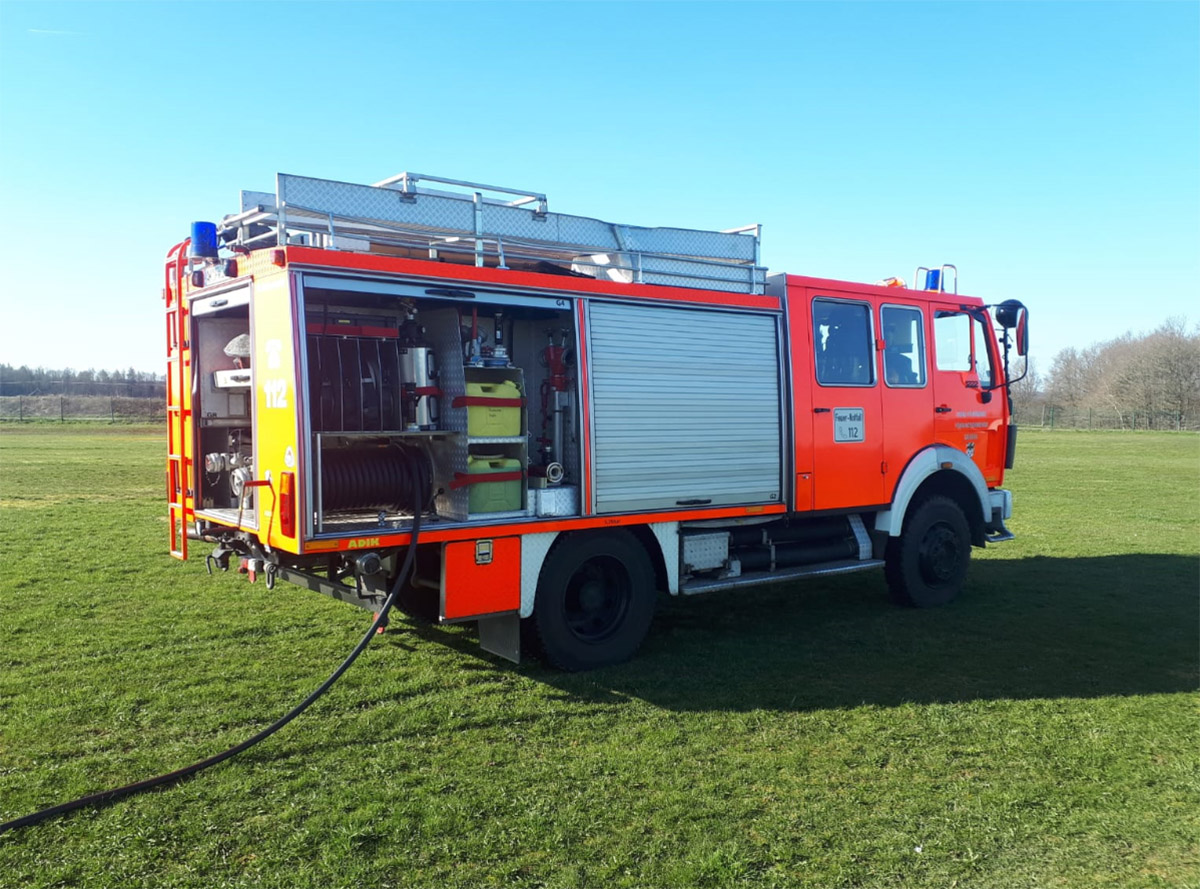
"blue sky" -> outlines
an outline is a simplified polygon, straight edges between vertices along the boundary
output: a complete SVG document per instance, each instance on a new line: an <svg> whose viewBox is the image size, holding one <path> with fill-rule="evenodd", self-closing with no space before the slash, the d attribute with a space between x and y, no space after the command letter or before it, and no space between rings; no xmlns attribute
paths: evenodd
<svg viewBox="0 0 1200 889"><path fill-rule="evenodd" d="M16 365L162 369L161 260L167 249L187 235L189 222L234 213L239 189L272 190L276 171L364 182L409 170L545 191L552 209L634 224L718 228L763 222L763 260L772 270L868 281L947 261L959 266L963 291L995 301L1016 296L1030 305L1036 358L1044 371L1057 350L1156 327L1169 316L1200 317L1200 3L536 3L204 3L5 3L0 12L0 359Z"/></svg>

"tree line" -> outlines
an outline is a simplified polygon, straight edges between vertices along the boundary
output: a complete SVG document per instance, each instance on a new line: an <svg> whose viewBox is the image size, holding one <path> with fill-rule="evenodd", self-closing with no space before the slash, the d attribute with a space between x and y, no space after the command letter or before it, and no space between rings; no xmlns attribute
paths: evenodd
<svg viewBox="0 0 1200 889"><path fill-rule="evenodd" d="M1102 416L1113 421L1104 423L1122 428L1200 429L1200 324L1189 329L1184 318L1171 318L1150 333L1135 335L1131 333L1084 348L1069 347L1057 352L1043 378L1033 367L1026 379L1014 386L1014 399L1023 403L1026 417L1035 408L1072 418L1064 425L1090 425L1093 417Z"/></svg>
<svg viewBox="0 0 1200 889"><path fill-rule="evenodd" d="M0 396L87 395L145 398L164 398L164 376L131 368L124 370L85 370L33 368L23 365L17 368L0 362Z"/></svg>

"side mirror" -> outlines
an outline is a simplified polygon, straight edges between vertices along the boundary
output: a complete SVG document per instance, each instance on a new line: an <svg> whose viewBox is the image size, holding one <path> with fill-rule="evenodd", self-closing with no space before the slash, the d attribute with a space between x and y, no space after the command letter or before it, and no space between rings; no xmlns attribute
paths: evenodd
<svg viewBox="0 0 1200 889"><path fill-rule="evenodd" d="M1024 305L1016 300L1008 300L996 306L995 317L998 324L1006 330L1015 330L1014 338L1017 354L1022 357L1028 355L1028 311Z"/></svg>
<svg viewBox="0 0 1200 889"><path fill-rule="evenodd" d="M1020 311L1015 334L1017 354L1023 357L1028 355L1028 312L1023 306Z"/></svg>

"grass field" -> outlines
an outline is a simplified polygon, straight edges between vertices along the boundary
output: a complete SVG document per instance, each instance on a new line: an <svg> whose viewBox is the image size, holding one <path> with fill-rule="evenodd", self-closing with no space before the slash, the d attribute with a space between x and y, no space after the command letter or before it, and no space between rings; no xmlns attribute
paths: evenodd
<svg viewBox="0 0 1200 889"><path fill-rule="evenodd" d="M664 602L641 656L633 663L585 675L561 675L535 663L514 667L481 654L470 630L404 627L378 639L337 686L298 721L247 754L178 786L0 836L0 886L446 886L1179 887L1200 885L1200 745L1197 738L1200 437L1173 434L1047 432L1023 435L1014 473L1016 541L976 554L965 596L945 609L915 613L890 606L879 573ZM182 564L167 557L162 438L156 430L69 427L0 429L0 820L184 765L236 742L269 722L318 683L355 643L370 616L286 584L271 592L232 573L208 578L201 559Z"/></svg>

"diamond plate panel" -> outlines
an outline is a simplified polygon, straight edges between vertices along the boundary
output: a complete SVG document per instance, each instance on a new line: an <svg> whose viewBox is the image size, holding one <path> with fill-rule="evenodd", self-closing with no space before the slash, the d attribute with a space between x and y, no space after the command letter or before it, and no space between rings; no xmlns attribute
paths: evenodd
<svg viewBox="0 0 1200 889"><path fill-rule="evenodd" d="M848 518L852 530L859 548L859 560L865 560L870 559L873 554L873 548L871 540L860 515L856 514L851 514Z"/></svg>
<svg viewBox="0 0 1200 889"><path fill-rule="evenodd" d="M558 236L562 243L580 245L589 245L587 252L603 252L621 250L623 248L615 233L612 225L593 218L576 216L566 216L559 214L553 214L557 216Z"/></svg>
<svg viewBox="0 0 1200 889"><path fill-rule="evenodd" d="M667 576L667 591L671 594L676 596L679 592L679 522L674 522L651 523L649 527L659 544L664 560Z"/></svg>
<svg viewBox="0 0 1200 889"><path fill-rule="evenodd" d="M563 485L529 490L536 495L534 508L538 517L557 517L578 515L580 511L579 504L580 488L576 485Z"/></svg>
<svg viewBox="0 0 1200 889"><path fill-rule="evenodd" d="M548 532L521 535L521 592L520 617L525 618L533 614L537 586L542 566L546 556L557 537L559 532Z"/></svg>
<svg viewBox="0 0 1200 889"><path fill-rule="evenodd" d="M480 206L481 233L488 255L496 255L498 239L508 254L561 260L574 254L625 253L631 267L641 266L654 283L745 292L761 292L764 271L755 267L758 242L756 235L676 228L618 225L587 217L550 213L539 215L529 208L483 202ZM384 226L373 233L380 238L432 246L438 235L463 238L456 246L444 245L444 249L472 249L476 231L476 207L471 194L456 195L421 193L408 196L393 189L281 174L277 176L278 201L288 227L325 232L332 214L334 229L368 236L371 225Z"/></svg>
<svg viewBox="0 0 1200 889"><path fill-rule="evenodd" d="M459 433L454 439L438 444L440 452L434 460L439 469L444 468L446 479L453 479L456 473L468 473L467 411L448 407L453 394L465 392L465 378L461 355L462 344L457 311L453 309L436 309L421 312L420 322L426 326L427 336L438 358L439 384L444 394L441 407L441 425L444 430ZM469 492L467 488L451 490L447 481L442 493L436 497L437 515L459 521L465 521L468 517Z"/></svg>
<svg viewBox="0 0 1200 889"><path fill-rule="evenodd" d="M460 233L471 233L474 228L473 205L468 201L432 195L421 195L415 200L408 200L398 191L370 186L278 174L277 185L280 202L290 206L294 204L321 213L331 213L336 217L347 217L450 230Z"/></svg>
<svg viewBox="0 0 1200 889"><path fill-rule="evenodd" d="M694 573L723 568L729 556L729 532L711 532L702 534L687 534L682 537L682 558L685 568Z"/></svg>
<svg viewBox="0 0 1200 889"><path fill-rule="evenodd" d="M628 226L623 228L627 238L627 249L640 252L670 254L753 263L755 258L755 241L748 235L674 228L644 228Z"/></svg>
<svg viewBox="0 0 1200 889"><path fill-rule="evenodd" d="M646 283L683 285L709 289L761 293L765 284L764 270L759 267L723 265L665 258L646 255L643 259L642 280Z"/></svg>
<svg viewBox="0 0 1200 889"><path fill-rule="evenodd" d="M546 214L539 217L528 209L484 204L482 210L483 229L486 234L508 239L514 239L552 243L559 243L561 239L558 222L558 214Z"/></svg>
<svg viewBox="0 0 1200 889"><path fill-rule="evenodd" d="M259 207L274 208L276 205L276 194L270 193L247 190L240 191L240 200L241 212L245 212L257 209Z"/></svg>

